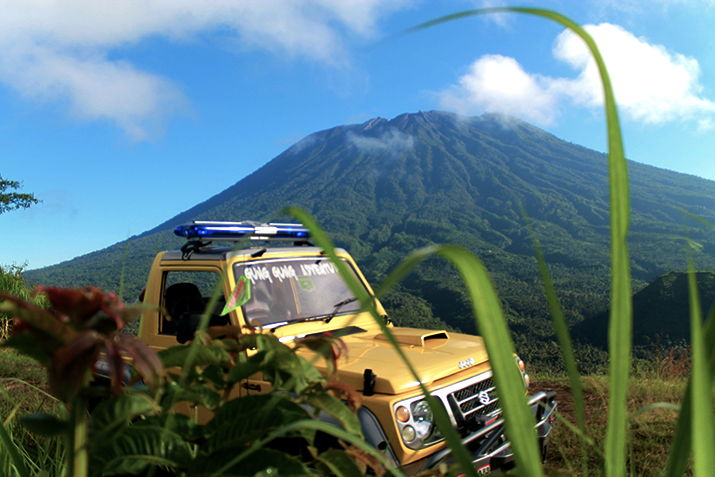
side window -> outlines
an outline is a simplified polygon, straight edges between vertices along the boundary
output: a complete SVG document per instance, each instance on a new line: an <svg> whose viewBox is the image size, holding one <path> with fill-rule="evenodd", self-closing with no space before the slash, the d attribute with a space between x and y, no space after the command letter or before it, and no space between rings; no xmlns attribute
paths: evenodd
<svg viewBox="0 0 715 477"><path fill-rule="evenodd" d="M203 314L216 285L220 280L220 274L209 271L174 271L165 273L163 296L163 310L160 325L159 334L166 335L181 335L180 321L195 320ZM221 321L219 316L225 304L223 293L212 313L218 318L212 321ZM223 324L227 324L228 317L223 317Z"/></svg>

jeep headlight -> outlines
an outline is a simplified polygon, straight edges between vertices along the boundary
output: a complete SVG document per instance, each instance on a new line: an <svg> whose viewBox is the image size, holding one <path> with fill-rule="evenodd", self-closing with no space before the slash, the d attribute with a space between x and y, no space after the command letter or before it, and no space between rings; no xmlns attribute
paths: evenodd
<svg viewBox="0 0 715 477"><path fill-rule="evenodd" d="M403 442L410 449L417 449L441 439L441 436L435 432L435 428L433 414L426 401L419 397L412 400L403 401L394 405L394 413L400 435Z"/></svg>
<svg viewBox="0 0 715 477"><path fill-rule="evenodd" d="M426 401L419 401L411 405L412 411L412 415L415 426L416 433L418 438L424 441L426 439L431 435L433 428L433 415Z"/></svg>

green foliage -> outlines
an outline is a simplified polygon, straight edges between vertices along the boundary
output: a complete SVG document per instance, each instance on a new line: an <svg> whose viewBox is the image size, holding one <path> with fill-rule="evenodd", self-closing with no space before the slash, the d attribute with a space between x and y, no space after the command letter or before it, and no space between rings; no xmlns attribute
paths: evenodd
<svg viewBox="0 0 715 477"><path fill-rule="evenodd" d="M105 353L109 368L112 392L121 393L122 352L132 357L134 370L150 385L155 385L162 372L161 363L147 345L128 335L116 333L125 323L137 318L141 312L142 306L125 307L114 294L105 294L92 286L82 290L39 287L38 291L44 293L51 305L47 310L5 292L0 292L0 310L18 319L12 330L12 336L1 344L34 358L47 369L49 390L59 401L67 406L67 415L62 417L44 416L23 419L33 432L47 436L61 434L66 440L66 471L79 477L88 475L87 419L86 412L88 384L92 378L92 370L101 352ZM23 477L28 476L24 461L17 451L3 425L0 437L10 447L9 454L13 466Z"/></svg>
<svg viewBox="0 0 715 477"><path fill-rule="evenodd" d="M626 439L627 431L626 400L631 360L632 310L631 295L632 291L628 240L631 212L628 173L624 156L618 116L609 78L604 63L592 38L580 27L559 14L543 10L519 8L492 8L464 12L435 20L415 28L420 29L459 18L491 12L519 12L538 15L555 21L575 32L588 46L598 66L605 96L609 151L609 182L611 255L611 297L609 327L610 375L608 414L608 423L604 445L604 467L606 476L620 476L626 474ZM697 357L694 361L686 406L693 404L693 417L681 417L673 444L674 456L682 463L692 445L694 452L694 467L697 474L710 475L715 467L712 451L715 447L715 429L713 423L713 406L712 391L713 377L712 354L706 356L705 343L712 343L711 329L701 330L701 312L691 256L689 256L689 274L691 337L696 346ZM583 410L584 406L572 349L565 329L566 325L551 282L547 279L545 285L571 383L577 387L574 397L578 411L578 421L584 426ZM540 475L541 471L533 467L527 468L522 461L519 471L531 475ZM669 467L667 475L680 475L684 467L680 464ZM519 441L523 437L509 434L516 450ZM542 273L548 277L543 259L541 261ZM535 459L524 456L531 464L535 464ZM500 369L495 369L498 384ZM691 441L691 435L699 437ZM506 414L507 421L513 417Z"/></svg>
<svg viewBox="0 0 715 477"><path fill-rule="evenodd" d="M374 469L381 474L389 465L382 455L364 443L358 417L333 392L327 381L312 364L294 351L301 347L325 351L330 358L333 342L328 337L297 340L291 348L272 335L240 334L236 327L225 339L212 340L203 334L208 320L206 315L192 344L162 350L161 359L131 336L116 333L125 320L133 318L136 307L125 307L112 296L90 289L85 291L46 289L53 306L47 311L6 294L2 308L21 318L21 330L4 344L31 355L47 367L51 391L67 404L67 412L56 414L42 413L19 417L14 420L36 436L63 436L66 460L64 471L76 477L108 475L153 475L157 466L178 475L252 475L263 472L287 475L315 475L315 469L340 475L363 475L365 471L348 452L371 456ZM11 436L10 426L0 425L0 464L9 476L30 477L37 466ZM116 383L118 363L111 363L119 354L119 346L133 358L133 368L149 386L123 389ZM96 346L104 346L113 380L107 388L90 387L87 364L92 365L97 360ZM236 384L259 372L271 383L272 393L229 398ZM204 426L177 411L201 406L215 413ZM105 398L87 419L87 400L89 396ZM342 428L314 421L320 412L329 414ZM335 448L324 448L316 441L317 435L332 435ZM169 373L159 382L163 367L183 369L181 376ZM44 337L43 341L18 339L39 333ZM337 441L345 442L346 451ZM246 350L256 350L249 357Z"/></svg>
<svg viewBox="0 0 715 477"><path fill-rule="evenodd" d="M20 182L5 179L4 180L0 174L0 214L13 210L20 209L25 209L39 202L34 196L33 194L15 192L22 187Z"/></svg>
<svg viewBox="0 0 715 477"><path fill-rule="evenodd" d="M26 468L33 475L45 468L50 476L60 475L64 458L64 449L59 438L45 437L41 434L31 432L20 423L21 419L26 418L35 421L36 417L44 414L62 412L56 400L43 391L47 380L46 371L31 359L7 348L0 348L0 413L2 417L0 433L0 475L15 477L14 469L19 461L19 468Z"/></svg>
<svg viewBox="0 0 715 477"><path fill-rule="evenodd" d="M30 284L24 277L24 266L13 265L7 266L0 265L0 292L4 292L32 303L40 307L46 307L48 304L47 300L43 295L35 296L33 295ZM0 343L9 337L12 325L11 320L13 318L10 314L0 311Z"/></svg>
<svg viewBox="0 0 715 477"><path fill-rule="evenodd" d="M232 337L203 344L198 340L189 345L166 349L160 353L166 366L182 366L185 371L181 376L170 375L155 395L144 390L127 392L118 398L105 400L92 413L93 432L102 439L90 445L90 475L113 475L127 473L147 474L155 464L182 475L252 475L272 469L280 475L316 475L313 469L358 468L342 450L317 449L314 415L303 405L307 404L316 412L325 411L343 424L344 432L330 425L319 430L341 436L353 435L358 443L362 433L355 414L329 392L326 381L310 363L271 335L236 335ZM272 393L226 399L234 385L255 372L263 373L272 383ZM214 417L203 426L186 416L174 412L183 403L202 405L214 411ZM247 348L257 348L257 353L246 359L243 353ZM363 451L378 455L363 444Z"/></svg>
<svg viewBox="0 0 715 477"><path fill-rule="evenodd" d="M655 279L644 288L633 295L633 344L642 349L667 348L690 342L689 285L689 274L685 272L670 272ZM574 336L583 341L587 340L594 345L606 349L608 313L595 313L595 314L574 326L573 330ZM700 271L695 273L698 291L704 310L701 316L704 320L707 311L715 301L715 272Z"/></svg>

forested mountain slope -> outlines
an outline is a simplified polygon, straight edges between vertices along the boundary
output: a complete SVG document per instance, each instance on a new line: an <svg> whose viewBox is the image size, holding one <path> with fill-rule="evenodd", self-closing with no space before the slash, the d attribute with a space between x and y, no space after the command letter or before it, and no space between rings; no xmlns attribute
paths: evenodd
<svg viewBox="0 0 715 477"><path fill-rule="evenodd" d="M633 296L633 332L635 345L665 347L672 343L690 344L690 302L688 282L688 274L684 272L670 272L657 278L651 283ZM609 318L608 313L599 313L586 319L574 327L574 333L579 339L586 340L606 350L608 341L607 326ZM715 272L700 271L695 274L703 319L707 317L715 299Z"/></svg>
<svg viewBox="0 0 715 477"><path fill-rule="evenodd" d="M491 272L518 342L551 337L551 327L540 283L529 229L525 226L524 211L532 219L571 324L602 311L608 301L609 260L608 193L606 155L561 140L516 118L492 115L470 118L435 111L401 115L391 120L377 118L358 125L341 126L310 135L228 189L139 236L130 238L125 260L124 243L27 274L33 282L77 286L93 284L117 291L123 267L126 300L134 299L141 290L155 251L180 245L171 232L173 226L191 220L286 220L279 213L287 205L298 205L313 215L336 243L352 253L369 279L375 284L412 250L431 244L457 244L476 252ZM656 276L685 267L686 237L697 245L691 248L698 268L715 269L715 234L682 215L682 208L715 224L715 182L630 162L632 218L630 245L635 290ZM436 258L427 261L384 301L398 322L439 327L447 325L468 332L476 331L459 277L455 270Z"/></svg>

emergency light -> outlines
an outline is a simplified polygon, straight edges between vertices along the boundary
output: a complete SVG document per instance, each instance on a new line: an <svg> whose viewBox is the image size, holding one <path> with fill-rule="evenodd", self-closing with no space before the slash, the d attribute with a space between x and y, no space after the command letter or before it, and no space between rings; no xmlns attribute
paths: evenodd
<svg viewBox="0 0 715 477"><path fill-rule="evenodd" d="M174 230L175 235L191 240L239 241L244 240L267 241L290 241L307 240L310 236L307 228L300 224L288 224L278 223L260 224L248 222L193 221L194 222L177 226Z"/></svg>

